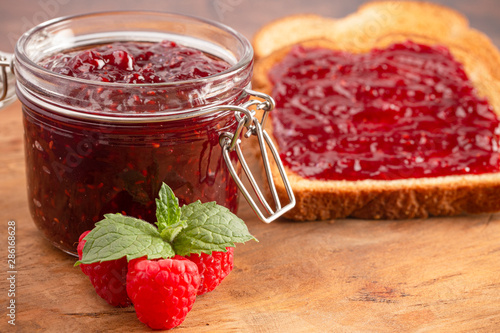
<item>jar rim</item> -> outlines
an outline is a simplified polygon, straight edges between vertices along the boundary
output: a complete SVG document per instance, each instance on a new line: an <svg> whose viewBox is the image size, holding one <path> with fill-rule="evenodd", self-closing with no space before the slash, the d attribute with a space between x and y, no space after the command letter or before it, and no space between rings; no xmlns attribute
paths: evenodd
<svg viewBox="0 0 500 333"><path fill-rule="evenodd" d="M126 88L133 87L170 87L188 84L202 83L211 80L223 79L236 73L243 70L253 59L253 49L248 39L236 30L224 24L211 20L194 16L167 12L155 11L146 11L125 10L121 11L104 11L64 16L46 21L32 28L24 33L18 40L15 51L15 60L22 61L24 64L42 71L49 75L77 83L96 83L96 81L63 75L49 70L38 64L27 56L23 47L30 36L37 32L57 24L76 19L84 19L93 16L108 16L128 14L153 15L159 15L167 17L184 18L214 26L228 33L237 39L245 49L244 56L229 68L220 72L206 77L195 79L170 82L152 83L127 83L105 82L97 82L103 86L107 86L115 88L120 87Z"/></svg>
<svg viewBox="0 0 500 333"><path fill-rule="evenodd" d="M14 58L18 94L39 105L65 116L99 121L114 122L164 121L189 118L219 110L225 104L231 104L231 100L244 93L245 88L249 88L253 63L253 49L248 39L240 33L224 24L207 19L182 14L154 11L105 11L67 16L47 21L29 30L21 36L17 43ZM228 69L206 77L181 81L154 83L126 83L104 82L67 76L46 69L37 62L58 52L96 44L122 41L153 42L170 38L180 44L207 52L226 60L231 65ZM102 88L118 91L129 91L135 89L150 89L189 94L201 99L194 104L185 103L175 108L168 107L154 110L136 111L127 109L118 111L106 109L105 106L94 107L68 103L64 99L66 92L60 92L63 87L75 86L84 91ZM207 87L208 91L201 91L196 87ZM100 26L100 22L113 22L108 25ZM61 40L53 41L60 36ZM179 101L171 100L174 104Z"/></svg>

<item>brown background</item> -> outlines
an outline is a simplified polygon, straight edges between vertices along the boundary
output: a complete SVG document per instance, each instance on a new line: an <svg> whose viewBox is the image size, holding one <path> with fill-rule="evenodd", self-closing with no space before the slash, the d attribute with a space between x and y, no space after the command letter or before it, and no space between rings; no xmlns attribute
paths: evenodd
<svg viewBox="0 0 500 333"><path fill-rule="evenodd" d="M218 290L198 298L193 309L177 332L305 332L373 332L430 331L453 332L468 331L491 332L500 330L500 214L403 221L342 220L304 223L281 221L266 225L257 220L243 202L240 214L260 242L237 246L235 253L235 269ZM95 295L86 277L72 265L74 259L54 249L42 239L31 221L26 202L20 104L16 102L0 113L0 307L0 331L30 332L37 331L65 332L74 331L149 331L146 327L136 320L133 309L113 309ZM191 1L15 0L0 0L0 50L12 52L14 42L26 29L49 18L93 11L124 9L161 10L200 16L222 22L240 31L250 38L261 25L288 14L308 12L333 17L341 17L354 11L364 1L261 1L241 0ZM500 47L500 6L497 0L436 1L457 9L468 15L472 26L487 33L496 45ZM6 283L7 223L10 219L16 221L17 263L16 298L16 327L9 326L5 314L8 287Z"/></svg>
<svg viewBox="0 0 500 333"><path fill-rule="evenodd" d="M309 12L326 16L339 18L353 12L365 1L361 0L342 1L338 0L290 0L286 1L260 0L163 0L116 0L112 1L96 0L0 0L0 50L7 51L14 51L14 41L29 28L48 19L63 16L97 11L112 10L145 10L168 11L202 17L219 21L232 27L251 38L258 28L269 21L286 15ZM445 5L463 12L470 20L472 26L488 34L498 47L500 44L500 6L497 0L440 0L431 2Z"/></svg>

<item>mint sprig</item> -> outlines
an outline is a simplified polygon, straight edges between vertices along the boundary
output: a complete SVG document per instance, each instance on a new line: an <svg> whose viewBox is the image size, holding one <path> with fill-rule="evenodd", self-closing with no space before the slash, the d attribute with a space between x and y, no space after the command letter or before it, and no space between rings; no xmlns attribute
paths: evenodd
<svg viewBox="0 0 500 333"><path fill-rule="evenodd" d="M125 256L129 260L145 256L149 259L164 258L173 257L175 253L171 245L167 242L163 241L158 230L154 226L147 222L139 219L118 214L106 214L104 219L96 223L94 229L84 238L86 241L83 251L82 258L78 263L88 264L96 262L106 261L119 259Z"/></svg>
<svg viewBox="0 0 500 333"><path fill-rule="evenodd" d="M187 226L187 222L181 219L181 208L179 207L178 200L171 188L165 185L160 188L159 197L156 201L157 208L156 213L158 230L162 238L168 242L172 242L181 230Z"/></svg>
<svg viewBox="0 0 500 333"><path fill-rule="evenodd" d="M236 243L242 243L253 239L257 241L249 232L244 222L226 208L213 202L205 203L197 202L179 207L178 200L173 192L167 185L163 184L156 200L157 208L156 215L157 219L156 224L158 228L143 220L118 214L107 214L104 219L96 223L94 229L84 238L86 242L82 252L82 259L74 265L87 264L118 259L125 257L129 260L145 256L149 259L170 258L177 254L184 256L193 253L205 253L210 254L214 251L226 251L226 247L234 247Z"/></svg>
<svg viewBox="0 0 500 333"><path fill-rule="evenodd" d="M176 253L183 256L192 253L200 254L202 252L209 254L213 251L226 251L226 247L235 247L235 242L242 243L255 238L250 234L243 220L236 216L225 207L218 205L214 202L204 203L198 201L182 207L182 219L189 221L187 227L182 230L172 243Z"/></svg>

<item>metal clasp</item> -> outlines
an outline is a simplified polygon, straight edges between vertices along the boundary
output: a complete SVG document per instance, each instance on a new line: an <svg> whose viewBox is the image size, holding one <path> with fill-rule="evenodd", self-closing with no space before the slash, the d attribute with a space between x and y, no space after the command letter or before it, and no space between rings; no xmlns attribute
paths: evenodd
<svg viewBox="0 0 500 333"><path fill-rule="evenodd" d="M15 100L14 87L14 82L15 82L12 63L13 61L13 55L8 53L0 52L0 82L1 86L0 93L0 107L3 107L9 104Z"/></svg>
<svg viewBox="0 0 500 333"><path fill-rule="evenodd" d="M268 114L273 110L275 105L274 101L270 96L247 89L246 91L249 95L263 100L252 99L241 106L227 106L227 109L235 111L235 116L238 122L238 126L234 133L225 132L221 134L219 141L223 151L223 156L230 172L241 192L259 218L266 223L270 223L291 209L295 206L295 198L285 171L277 150L272 141L269 135L264 128ZM262 158L264 169L271 194L274 203L273 207L269 204L258 185L244 157L241 147L241 134L245 127L247 132L243 135L246 139L253 135L257 137ZM266 217L245 187L242 180L238 175L229 155L231 151L236 151L238 159L258 199L269 216ZM280 175L287 194L289 203L283 207L277 192L273 176L273 170L268 156L267 147L270 150L276 166ZM255 117L257 109L264 112L260 121Z"/></svg>

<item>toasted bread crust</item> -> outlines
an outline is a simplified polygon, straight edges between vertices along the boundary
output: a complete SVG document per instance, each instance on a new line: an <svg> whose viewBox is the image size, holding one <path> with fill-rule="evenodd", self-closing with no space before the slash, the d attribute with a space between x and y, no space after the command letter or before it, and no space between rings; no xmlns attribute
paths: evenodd
<svg viewBox="0 0 500 333"><path fill-rule="evenodd" d="M446 37L461 33L468 28L468 21L462 14L447 7L435 4L423 2L397 1L373 1L362 5L357 12L340 19L325 18L321 16L310 14L288 16L272 22L264 26L254 35L253 44L255 55L257 59L267 56L277 50L287 46L296 44L306 40L317 39L325 39L335 41L342 45L342 49L356 49L365 50L370 49L370 40L374 37L396 34L414 34L425 33L426 35Z"/></svg>
<svg viewBox="0 0 500 333"><path fill-rule="evenodd" d="M463 64L466 72L480 96L488 98L496 113L500 115L500 53L487 37L482 33L470 28L465 17L453 10L433 4L418 2L389 1L385 2L372 2L361 7L358 12L339 20L327 19L312 15L297 15L282 19L262 28L255 36L254 43L258 60L255 66L253 84L255 89L270 94L272 89L267 74L271 67L282 59L294 44L325 47L357 53L366 52L374 48L383 48L393 43L409 40L431 45L438 44L447 46L455 58ZM352 217L371 219L395 219L424 218L430 216L448 216L466 213L487 213L500 211L500 173L384 181L374 180L352 181L323 181L306 179L286 170L297 201L296 207L284 216L296 220L322 220L335 218ZM263 48L272 41L288 31L289 24L291 33L295 33L291 43L273 43L274 48ZM286 201L286 192L280 180L276 177L278 194ZM272 118L267 123L266 130L272 134ZM273 170L273 174L278 175L277 170Z"/></svg>

